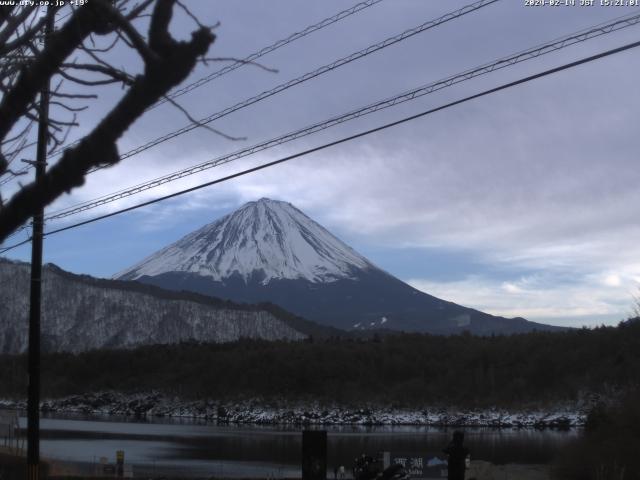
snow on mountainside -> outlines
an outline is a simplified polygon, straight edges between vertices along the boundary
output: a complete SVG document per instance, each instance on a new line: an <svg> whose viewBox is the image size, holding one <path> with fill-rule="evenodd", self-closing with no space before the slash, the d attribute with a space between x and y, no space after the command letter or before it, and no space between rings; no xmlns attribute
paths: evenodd
<svg viewBox="0 0 640 480"><path fill-rule="evenodd" d="M550 330L556 328L527 321L521 318L510 319L494 316L440 299L417 290L377 267L289 203L263 199L243 205L235 212L184 237L114 277L126 280L133 280L175 291L190 291L243 303L271 302L294 314L322 325L347 330L383 329L440 334L458 333L465 330L481 335L518 333L535 329Z"/></svg>
<svg viewBox="0 0 640 480"><path fill-rule="evenodd" d="M131 348L139 345L176 343L181 341L228 342L246 338L301 340L307 336L271 313L256 307L237 305L214 299L163 291L157 288L130 282L97 279L65 272L52 265L45 265L43 273L42 326L42 343L45 351L69 351L76 352L98 348ZM0 353L17 353L26 351L28 339L29 264L0 259Z"/></svg>
<svg viewBox="0 0 640 480"><path fill-rule="evenodd" d="M303 279L312 282L326 283L341 279L354 278L354 272L375 267L367 260L289 203L264 198L256 202L247 203L237 211L199 229L147 258L138 264L114 276L120 279L131 280L146 276L152 277L169 272L193 273L216 281L223 280L237 274L246 281L257 274L265 285L274 279Z"/></svg>

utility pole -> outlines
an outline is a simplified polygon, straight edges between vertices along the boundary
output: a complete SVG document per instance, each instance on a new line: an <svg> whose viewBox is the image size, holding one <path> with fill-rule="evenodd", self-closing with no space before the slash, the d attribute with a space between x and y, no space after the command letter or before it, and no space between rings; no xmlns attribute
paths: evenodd
<svg viewBox="0 0 640 480"><path fill-rule="evenodd" d="M32 249L31 268L28 361L28 372L27 435L27 480L39 480L40 475L39 468L40 459L39 442L40 364L40 337L42 266L44 209L42 208L33 217ZM35 166L35 178L38 183L45 174L48 136L48 124L50 91L50 81L48 80L40 92L39 107L39 116L37 146ZM54 18L51 7L47 7L47 17L45 29L44 46L46 50L54 25Z"/></svg>

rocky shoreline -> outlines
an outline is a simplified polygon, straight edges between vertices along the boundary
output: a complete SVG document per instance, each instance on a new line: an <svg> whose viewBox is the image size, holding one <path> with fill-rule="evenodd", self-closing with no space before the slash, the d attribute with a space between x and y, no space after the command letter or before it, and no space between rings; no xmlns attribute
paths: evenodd
<svg viewBox="0 0 640 480"><path fill-rule="evenodd" d="M141 418L159 417L200 419L219 423L252 424L327 425L408 425L513 428L568 428L584 426L589 402L581 402L577 405L558 405L551 409L536 409L516 411L494 408L478 410L435 407L418 409L408 409L378 406L352 408L341 405L321 405L316 403L264 402L257 400L230 401L224 402L209 400L187 401L155 392L132 394L125 394L117 392L100 392L89 394L77 395L41 402L42 413L62 413L131 416ZM0 409L26 409L26 400L0 400Z"/></svg>

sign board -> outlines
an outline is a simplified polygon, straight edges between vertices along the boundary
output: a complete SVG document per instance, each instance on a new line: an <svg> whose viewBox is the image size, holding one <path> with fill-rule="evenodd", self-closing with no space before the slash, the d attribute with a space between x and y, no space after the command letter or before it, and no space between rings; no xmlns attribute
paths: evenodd
<svg viewBox="0 0 640 480"><path fill-rule="evenodd" d="M412 453L403 453L389 452L390 464L399 464L403 466L408 475L412 478L432 479L439 478L447 478L448 471L446 458L432 455L424 455Z"/></svg>

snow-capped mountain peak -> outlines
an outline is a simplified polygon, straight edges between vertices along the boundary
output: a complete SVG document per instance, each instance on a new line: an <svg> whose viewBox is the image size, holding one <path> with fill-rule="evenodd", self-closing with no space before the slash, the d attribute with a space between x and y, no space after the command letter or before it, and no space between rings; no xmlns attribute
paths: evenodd
<svg viewBox="0 0 640 480"><path fill-rule="evenodd" d="M257 201L247 203L234 212L189 234L171 245L155 253L138 264L116 275L119 279L135 279L145 276L155 276L170 272L192 273L220 281L238 274L246 281L252 278L259 278L264 285L275 279L305 279L309 281L325 283L347 278L355 278L357 271L375 268L371 263L306 215L289 203L264 198Z"/></svg>

